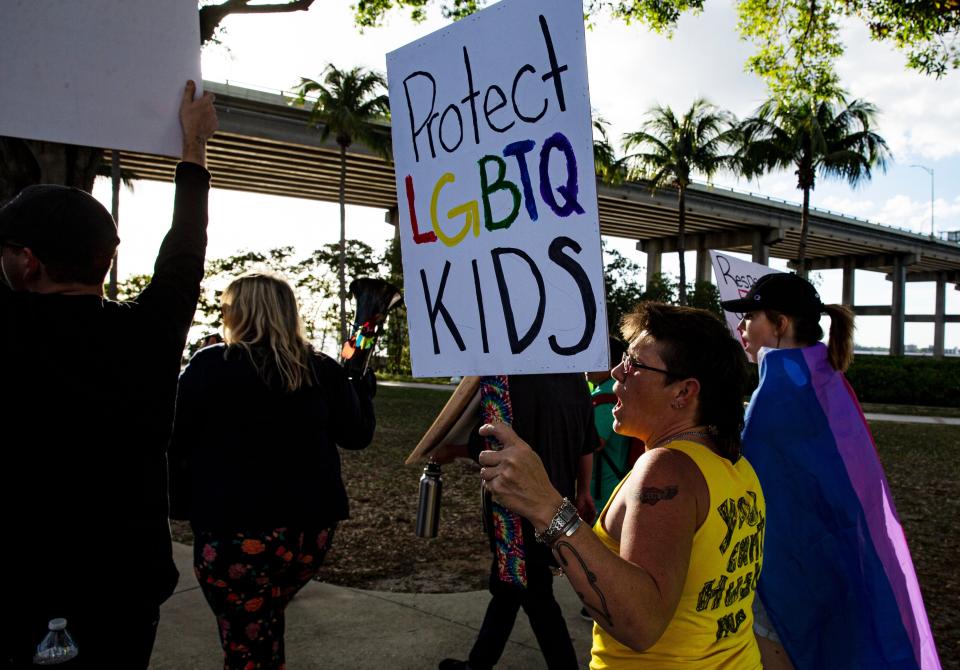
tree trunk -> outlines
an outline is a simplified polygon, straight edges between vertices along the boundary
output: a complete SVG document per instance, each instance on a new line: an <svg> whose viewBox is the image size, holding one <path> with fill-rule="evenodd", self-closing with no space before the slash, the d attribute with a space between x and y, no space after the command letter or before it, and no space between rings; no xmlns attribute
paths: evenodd
<svg viewBox="0 0 960 670"><path fill-rule="evenodd" d="M0 141L0 204L5 203L27 186L42 183L70 186L91 192L103 153L101 149L51 142L2 137Z"/></svg>
<svg viewBox="0 0 960 670"><path fill-rule="evenodd" d="M678 293L679 303L682 307L686 305L686 281L685 258L685 187L680 185L678 199L678 238L677 247L679 259L679 291Z"/></svg>
<svg viewBox="0 0 960 670"><path fill-rule="evenodd" d="M40 168L37 162L25 141L16 138L0 137L0 206L6 203L27 186L40 183Z"/></svg>
<svg viewBox="0 0 960 670"><path fill-rule="evenodd" d="M347 329L346 314L345 258L345 189L346 167L346 144L340 144L340 160L339 200L340 210L340 243L338 275L339 285L341 343L345 342L349 336Z"/></svg>
<svg viewBox="0 0 960 670"><path fill-rule="evenodd" d="M803 189L803 198L800 239L798 253L797 273L801 278L807 279L806 256L806 247L809 228L809 200L810 188L808 187Z"/></svg>

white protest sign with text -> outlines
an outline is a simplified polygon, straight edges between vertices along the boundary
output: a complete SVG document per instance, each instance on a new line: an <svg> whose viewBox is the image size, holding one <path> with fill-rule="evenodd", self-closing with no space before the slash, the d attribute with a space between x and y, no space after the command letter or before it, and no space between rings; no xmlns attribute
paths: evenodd
<svg viewBox="0 0 960 670"><path fill-rule="evenodd" d="M743 298L760 277L777 271L767 266L743 260L711 250L710 255L716 281L721 301L733 300ZM744 314L725 311L726 321L734 337L743 345L743 341L737 327Z"/></svg>
<svg viewBox="0 0 960 670"><path fill-rule="evenodd" d="M185 81L192 79L201 85L199 21L196 0L17 0L4 2L0 27L0 89L0 135L173 156L180 156L181 140L178 111Z"/></svg>
<svg viewBox="0 0 960 670"><path fill-rule="evenodd" d="M581 0L505 0L387 55L402 251L413 372L417 376L585 371L608 368L606 316Z"/></svg>

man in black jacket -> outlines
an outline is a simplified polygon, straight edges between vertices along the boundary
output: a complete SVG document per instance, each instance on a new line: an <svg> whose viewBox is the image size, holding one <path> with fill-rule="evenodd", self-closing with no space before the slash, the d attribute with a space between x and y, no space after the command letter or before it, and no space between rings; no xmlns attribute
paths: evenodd
<svg viewBox="0 0 960 670"><path fill-rule="evenodd" d="M116 223L91 195L76 189L47 185L29 187L0 210L0 256L5 284L0 284L0 406L4 420L0 441L8 460L0 499L7 516L3 558L6 621L0 658L7 667L26 667L51 618L65 617L80 654L65 667L100 668L147 668L162 604L177 582L167 518L165 448L170 435L180 360L199 295L206 246L207 200L210 174L205 170L206 143L218 126L211 93L195 99L195 83L187 82L180 110L184 159L177 167L173 223L159 251L152 281L134 302L118 303L103 299L103 281L118 243Z"/></svg>

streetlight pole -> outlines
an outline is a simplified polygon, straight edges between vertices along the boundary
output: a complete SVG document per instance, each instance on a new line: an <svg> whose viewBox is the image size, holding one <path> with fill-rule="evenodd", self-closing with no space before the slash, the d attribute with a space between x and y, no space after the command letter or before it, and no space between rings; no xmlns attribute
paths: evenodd
<svg viewBox="0 0 960 670"><path fill-rule="evenodd" d="M931 192L930 211L931 231L930 236L933 240L935 236L934 223L934 169L925 166L913 164L909 166L912 167L919 168L925 171L930 175L931 183Z"/></svg>

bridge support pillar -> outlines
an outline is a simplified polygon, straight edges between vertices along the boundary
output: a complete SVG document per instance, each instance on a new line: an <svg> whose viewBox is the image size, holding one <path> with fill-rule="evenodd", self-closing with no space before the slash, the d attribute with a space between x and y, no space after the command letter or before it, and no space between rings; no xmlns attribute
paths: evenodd
<svg viewBox="0 0 960 670"><path fill-rule="evenodd" d="M767 235L766 231L760 230L753 231L752 250L752 259L754 263L765 265L769 265L769 260L770 246L767 242Z"/></svg>
<svg viewBox="0 0 960 670"><path fill-rule="evenodd" d="M842 303L850 308L854 307L855 285L855 258L849 257L844 259L843 268Z"/></svg>
<svg viewBox="0 0 960 670"><path fill-rule="evenodd" d="M898 255L894 260L893 271L891 275L892 287L890 350L890 355L903 355L905 350L904 346L905 326L905 299L906 265L905 260Z"/></svg>
<svg viewBox="0 0 960 670"><path fill-rule="evenodd" d="M646 244L644 250L647 256L646 273L646 285L649 286L652 282L655 275L660 274L662 270L661 260L662 252L662 240L649 240Z"/></svg>
<svg viewBox="0 0 960 670"><path fill-rule="evenodd" d="M945 335L946 279L944 273L940 272L936 281L935 313L934 320L934 347L933 356L939 358L943 358L945 354Z"/></svg>

